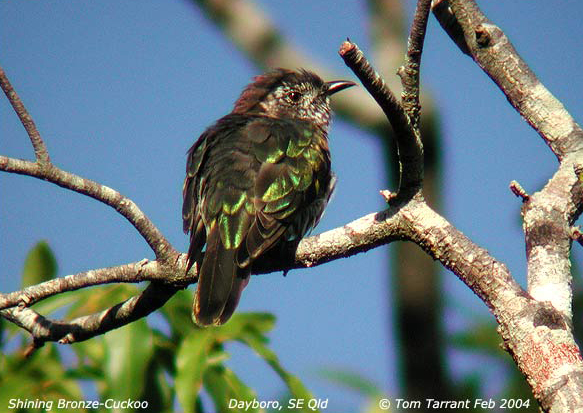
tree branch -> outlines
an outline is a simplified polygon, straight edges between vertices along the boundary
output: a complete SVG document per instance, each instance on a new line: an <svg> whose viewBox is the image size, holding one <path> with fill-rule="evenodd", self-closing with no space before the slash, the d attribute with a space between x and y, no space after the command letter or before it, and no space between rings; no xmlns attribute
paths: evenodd
<svg viewBox="0 0 583 413"><path fill-rule="evenodd" d="M278 271L288 271L292 269L314 267L334 260L351 256L390 242L398 237L394 230L395 223L391 220L379 221L379 216L385 216L385 211L367 215L344 226L302 240L297 247L278 252L276 260L268 257L254 266L253 274L263 274ZM28 287L22 290L0 295L0 310L18 306L29 306L59 293L99 285L118 282L135 283L150 281L177 287L183 287L197 282L194 270L186 274L186 254L179 254L178 259L170 265L154 261L144 260L113 267L92 270L59 278Z"/></svg>
<svg viewBox="0 0 583 413"><path fill-rule="evenodd" d="M21 100L9 81L2 67L0 67L0 85L18 116L30 139L34 149L36 159L39 164L44 165L50 164L50 159L48 151L43 140L40 135L32 118L29 114Z"/></svg>
<svg viewBox="0 0 583 413"><path fill-rule="evenodd" d="M463 32L468 49L474 60L499 87L510 103L542 138L560 161L559 169L541 191L529 196L522 209L524 224L528 269L527 275L529 293L538 300L549 301L571 321L572 315L571 305L572 295L570 265L570 228L583 209L583 193L579 179L575 171L578 165L583 165L583 131L563 106L545 87L522 59L501 29L488 20L472 0L450 0L451 10Z"/></svg>
<svg viewBox="0 0 583 413"><path fill-rule="evenodd" d="M431 0L419 0L416 9L410 31L405 65L400 68L399 73L403 85L402 100L404 109L408 114L412 124L416 127L419 123L420 111L420 70L421 59L428 18L431 4Z"/></svg>
<svg viewBox="0 0 583 413"><path fill-rule="evenodd" d="M510 187L523 201L522 211L526 245L528 290L531 301L529 306L515 313L506 323L498 316L501 334L509 351L520 369L526 376L535 396L545 411L575 411L583 409L583 402L579 396L583 391L583 363L579 349L572 336L572 293L569 255L572 235L571 226L583 210L583 191L578 172L583 164L583 131L559 101L543 86L519 55L502 30L487 19L473 0L434 1L434 13L448 33L463 51L468 53L504 93L510 103L544 140L560 162L559 168L542 190L530 195L514 181ZM509 309L518 302L507 304ZM459 37L463 32L463 42Z"/></svg>
<svg viewBox="0 0 583 413"><path fill-rule="evenodd" d="M75 277L60 279L34 286L24 291L0 296L0 301L3 305L1 315L26 329L32 334L34 341L30 352L42 345L45 341L55 339L64 342L89 338L128 323L146 315L163 305L166 300L177 291L177 287L164 284L152 284L141 294L100 313L74 320L69 323L54 323L25 307L39 300L58 293L97 284L127 280L130 273L139 276L143 269L140 265L131 267L127 266L105 271L89 271ZM89 196L114 208L134 226L150 246L160 262L160 267L167 271L173 256L178 260L179 255L156 227L134 202L109 187L64 171L52 164L46 146L31 117L8 80L4 71L0 68L0 84L26 130L35 151L36 162L33 162L0 156L0 170L34 177L48 181L70 190ZM11 306L16 301L17 307Z"/></svg>
<svg viewBox="0 0 583 413"><path fill-rule="evenodd" d="M295 251L287 255L277 257L281 260L276 264L269 262L262 267L254 269L254 274L316 266L337 259L347 257L397 240L408 239L420 245L432 256L454 272L484 300L497 316L503 319L503 311L508 301L529 297L514 281L506 268L473 243L427 206L424 201L413 199L403 206L391 207L384 211L368 215L339 228L302 240ZM156 281L151 288L166 288L170 291L180 289L176 285L184 285L195 280L184 273L185 257L183 253L171 270L176 276L172 279L173 285L166 281L166 270L155 261L145 263L141 262L64 277L63 281L53 280L16 292L0 296L1 309L11 308L12 316L15 317L13 308L34 303L57 293L109 282L125 282ZM135 320L127 315L123 317L94 323L100 316L96 315L88 316L92 321L92 326L102 332L119 327L119 322ZM58 333L38 332L48 341L58 336L59 341L62 337L62 330L70 322L55 324ZM97 314L108 314L123 304ZM22 316L30 320L33 313L24 312ZM28 320L27 330L32 330L32 323Z"/></svg>
<svg viewBox="0 0 583 413"><path fill-rule="evenodd" d="M451 0L451 10L463 31L467 48L478 63L502 89L511 103L540 134L560 161L559 169L543 190L524 198L523 210L529 270L529 294L518 285L505 266L472 242L427 205L420 193L423 174L423 153L417 125L398 102L355 45L346 41L340 53L382 107L395 130L401 166L401 182L397 196L387 195L389 206L385 211L368 215L345 226L301 241L296 249L289 249L278 262L267 260L253 269L257 273L317 265L368 250L395 240L411 240L455 274L483 300L497 319L504 344L529 382L543 409L574 410L583 408L583 401L577 396L583 392L583 361L571 331L570 295L544 301L538 286L548 286L554 279L569 287L568 260L572 224L583 208L580 178L583 163L581 159L581 130L560 104L536 79L500 30L485 19L473 1ZM184 274L184 255L178 254L134 203L112 189L64 171L50 164L40 136L34 138L34 123L24 124L31 118L16 105L16 109L35 147L36 163L0 156L0 170L37 177L94 198L113 207L130 221L146 239L159 260L82 273L76 280L52 281L17 292L0 296L1 314L30 332L34 339L33 347L37 348L47 341L70 343L87 339L141 318L163 305L180 288L195 281L193 274ZM26 306L58 293L106 282L138 282L144 280L153 281L142 293L101 312L65 322L49 320ZM421 1L412 35L410 62L414 77L419 75L414 66L419 63L426 17L426 2ZM418 88L412 83L410 98L418 100ZM541 278L550 270L560 273L556 278ZM2 86L13 103L16 99L4 82Z"/></svg>
<svg viewBox="0 0 583 413"><path fill-rule="evenodd" d="M341 47L339 53L346 63L354 72L381 108L392 126L397 144L400 167L400 178L399 189L395 199L401 201L420 193L423 177L423 147L419 135L419 129L413 126L404 108L387 86L382 78L372 67L356 44L346 40Z"/></svg>
<svg viewBox="0 0 583 413"><path fill-rule="evenodd" d="M157 261L145 260L112 267L97 269L57 278L27 287L22 290L0 295L0 310L16 306L27 307L55 295L62 293L99 285L115 283L137 283L147 281L153 281L178 286L196 282L196 277L191 273L185 274L186 267L181 260L170 270L168 266ZM173 278L174 273L168 272L178 270L179 276ZM181 254L180 259L185 259L185 254Z"/></svg>
<svg viewBox="0 0 583 413"><path fill-rule="evenodd" d="M449 19L456 18L455 26L462 28L466 47L474 60L499 87L510 103L544 140L559 160L571 153L580 152L583 147L583 131L560 102L542 84L521 57L501 29L486 18L473 0L449 0L449 8L444 7L445 1L435 2L442 8L449 9L453 15L448 15ZM439 21L447 17L442 13L434 13Z"/></svg>
<svg viewBox="0 0 583 413"><path fill-rule="evenodd" d="M14 307L0 312L4 317L28 331L33 338L33 344L26 354L31 354L34 350L41 347L48 341L56 341L62 344L69 344L86 340L123 326L148 315L165 304L180 288L158 283L151 283L142 293L112 307L104 311L90 315L77 318L68 322L56 321L51 320L39 314L27 307Z"/></svg>
<svg viewBox="0 0 583 413"><path fill-rule="evenodd" d="M544 86L521 58L501 29L488 20L472 0L449 0L450 10L464 34L467 48L474 60L500 88L510 103L542 138L560 161L558 170L544 188L526 199L522 211L523 215L527 255L529 292L532 296L542 301L548 300L570 320L572 295L570 267L570 228L583 209L583 193L579 179L575 171L579 165L583 165L583 131L563 106Z"/></svg>
<svg viewBox="0 0 583 413"><path fill-rule="evenodd" d="M65 344L84 340L122 326L150 313L160 307L173 294L181 288L197 280L191 273L185 274L186 254L181 254L173 265L164 264L154 261L132 263L117 267L95 270L45 282L16 292L0 295L0 314L21 326L31 333L36 343L34 348L47 341L58 341ZM399 238L398 216L383 212L368 215L339 228L302 240L296 250L290 249L282 255L278 255L277 260L264 260L262 264L254 269L254 273L266 273L281 270L287 271L291 269L311 267L366 251ZM151 285L141 294L102 312L67 322L56 322L43 317L27 307L53 295L95 285L116 282L140 282L152 281ZM160 300L153 300L142 297L148 291L149 295L156 296L156 289L160 289Z"/></svg>
<svg viewBox="0 0 583 413"><path fill-rule="evenodd" d="M103 203L113 208L123 216L135 227L155 253L156 257L161 260L168 259L177 253L163 235L151 221L133 201L111 188L93 181L65 171L57 167L53 163L44 164L12 158L0 155L0 171L20 174L42 179L78 193L86 195Z"/></svg>

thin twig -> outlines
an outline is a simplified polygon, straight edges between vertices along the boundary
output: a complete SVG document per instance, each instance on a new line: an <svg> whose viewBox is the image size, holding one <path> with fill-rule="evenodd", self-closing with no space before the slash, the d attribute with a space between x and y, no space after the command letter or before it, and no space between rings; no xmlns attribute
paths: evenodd
<svg viewBox="0 0 583 413"><path fill-rule="evenodd" d="M112 207L127 219L138 231L152 249L159 260L164 260L177 253L172 246L158 229L133 201L111 188L93 181L65 171L51 164L41 165L37 163L4 156L0 156L0 170L34 177L48 181L62 187L91 197Z"/></svg>
<svg viewBox="0 0 583 413"><path fill-rule="evenodd" d="M403 86L402 98L403 106L409 117L414 128L418 128L420 113L420 66L429 13L431 8L431 0L419 0L416 9L410 31L408 43L408 47L405 64L399 72Z"/></svg>
<svg viewBox="0 0 583 413"><path fill-rule="evenodd" d="M30 139L34 149L36 160L42 165L50 164L50 159L48 151L44 142L32 118L29 114L21 100L9 81L2 67L0 67L0 85L18 116Z"/></svg>
<svg viewBox="0 0 583 413"><path fill-rule="evenodd" d="M514 195L521 198L523 202L527 202L530 198L529 194L528 193L516 180L512 180L509 185L510 190L512 191Z"/></svg>
<svg viewBox="0 0 583 413"><path fill-rule="evenodd" d="M384 112L394 129L401 129L408 124L408 120L407 116L398 100L392 92L386 85L383 78L375 71L357 45L349 40L342 43L339 53L344 60L346 64L356 75Z"/></svg>

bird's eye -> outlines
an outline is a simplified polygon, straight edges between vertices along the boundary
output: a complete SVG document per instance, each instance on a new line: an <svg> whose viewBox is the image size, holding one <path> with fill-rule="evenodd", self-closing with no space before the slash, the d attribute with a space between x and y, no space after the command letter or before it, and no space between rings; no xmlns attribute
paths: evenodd
<svg viewBox="0 0 583 413"><path fill-rule="evenodd" d="M287 97L291 102L295 103L299 102L302 94L296 91L290 91L289 93L288 91Z"/></svg>

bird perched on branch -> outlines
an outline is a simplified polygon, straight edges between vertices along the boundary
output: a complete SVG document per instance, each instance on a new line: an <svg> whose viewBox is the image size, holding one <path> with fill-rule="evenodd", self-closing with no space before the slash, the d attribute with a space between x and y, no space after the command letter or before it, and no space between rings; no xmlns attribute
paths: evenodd
<svg viewBox="0 0 583 413"><path fill-rule="evenodd" d="M325 82L314 73L304 70L277 69L257 77L244 90L236 102L233 111L220 119L203 133L189 150L183 193L183 228L186 233L190 232L190 246L188 252L188 270L197 262L198 282L193 311L194 319L198 325L221 325L231 317L248 282L253 263L264 253L280 243L298 241L318 223L334 187L327 136L331 113L329 99L331 95L355 84L348 81Z"/></svg>

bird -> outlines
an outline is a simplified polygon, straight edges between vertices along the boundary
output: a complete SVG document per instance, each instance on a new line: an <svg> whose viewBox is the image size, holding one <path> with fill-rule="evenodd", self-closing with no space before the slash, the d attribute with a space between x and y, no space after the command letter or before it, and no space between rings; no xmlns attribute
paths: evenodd
<svg viewBox="0 0 583 413"><path fill-rule="evenodd" d="M334 188L336 178L332 171L328 139L328 131L331 118L330 96L356 84L345 80L324 82L317 74L304 69L293 70L278 68L253 78L253 82L246 86L235 103L232 112L221 118L203 132L187 153L186 177L184 182L182 215L184 232L191 235L187 257L187 273L196 262L198 274L197 286L193 306L193 320L199 326L219 326L228 321L237 307L243 290L248 284L252 267L267 251L291 242L297 242L318 224Z"/></svg>

